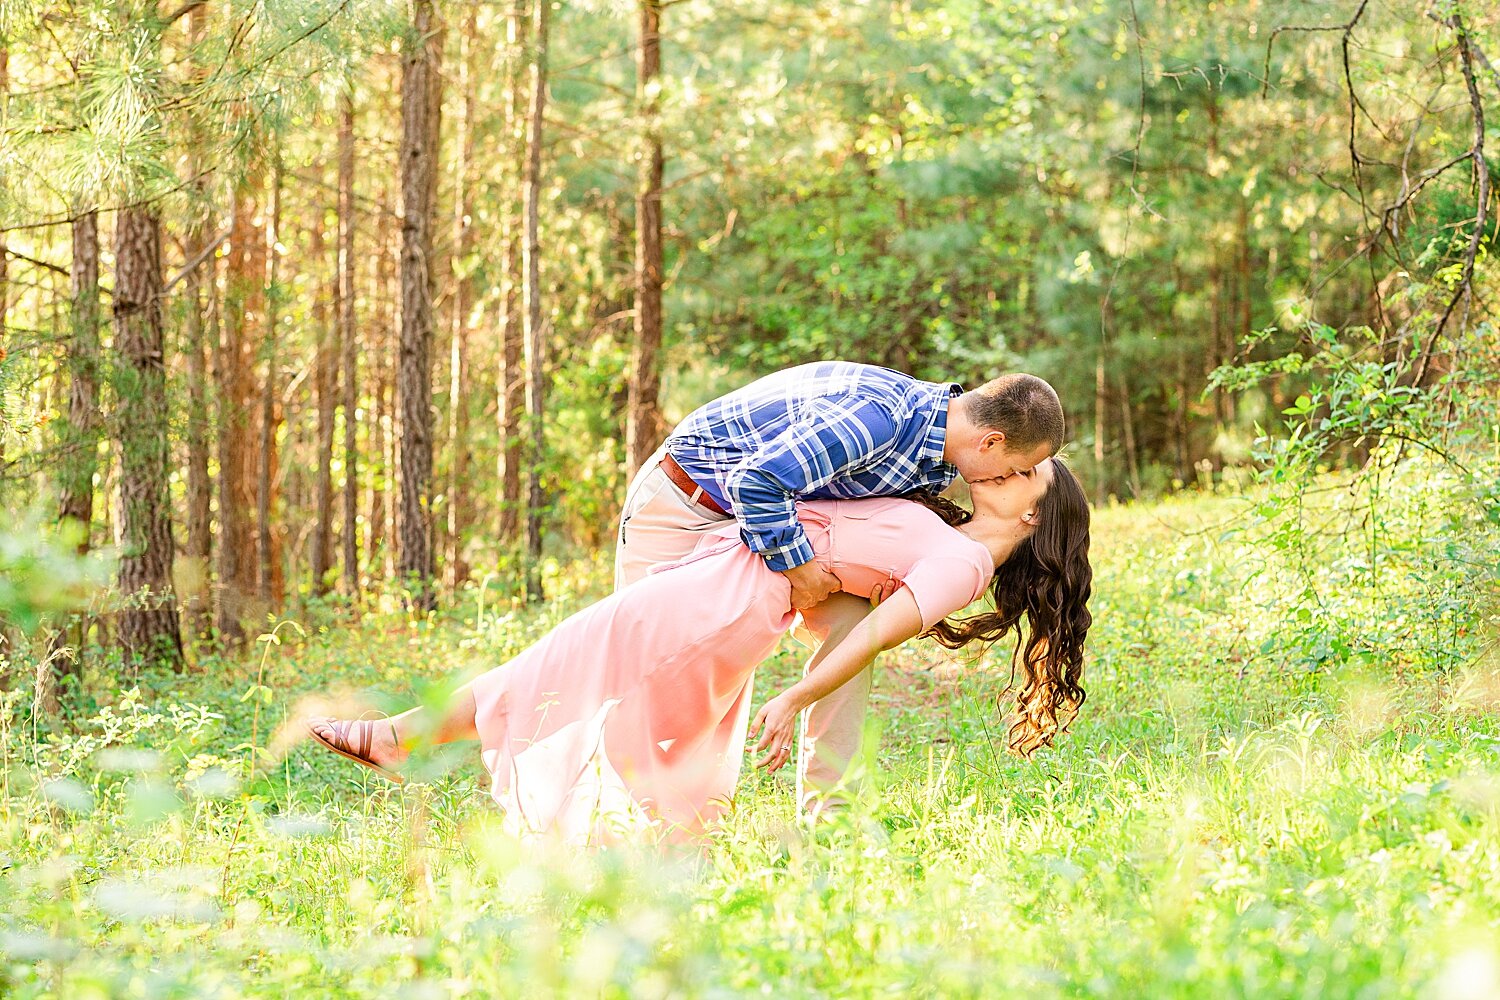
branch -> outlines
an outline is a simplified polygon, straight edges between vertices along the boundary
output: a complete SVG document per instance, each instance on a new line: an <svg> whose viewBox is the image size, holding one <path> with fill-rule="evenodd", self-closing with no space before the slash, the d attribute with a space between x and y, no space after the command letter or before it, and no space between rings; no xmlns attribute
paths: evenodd
<svg viewBox="0 0 1500 1000"><path fill-rule="evenodd" d="M1445 22L1455 31L1465 83L1470 99L1474 132L1473 144L1469 152L1477 187L1477 207L1473 232L1469 241L1458 286L1419 356L1418 365L1414 374L1414 384L1423 386L1438 341L1459 300L1472 296L1472 280L1478 250L1485 233L1490 192L1489 171L1484 152L1485 127L1483 109L1474 69L1474 56L1470 38L1460 16L1456 14Z"/></svg>
<svg viewBox="0 0 1500 1000"><path fill-rule="evenodd" d="M240 78L248 78L251 73L264 67L303 41L330 24L349 7L352 0L344 0L329 11L327 15L258 60L234 71ZM252 6L250 12L237 28L223 59L218 67L203 83L199 90L205 90L216 81L226 68L229 60L248 34L251 18L256 8ZM190 94L164 103L158 111L170 111L190 104L193 96Z"/></svg>
<svg viewBox="0 0 1500 1000"><path fill-rule="evenodd" d="M1368 0L1363 0L1360 7L1349 22L1339 25L1300 26L1288 25L1277 26L1268 39L1262 75L1263 85L1261 97L1266 98L1270 75L1269 71L1272 49L1277 38L1282 32L1329 32L1334 31L1347 32L1351 30L1362 14Z"/></svg>
<svg viewBox="0 0 1500 1000"><path fill-rule="evenodd" d="M230 235L232 229L225 229L214 235L192 258L187 260L177 274L165 283L162 290L163 295L197 269Z"/></svg>
<svg viewBox="0 0 1500 1000"><path fill-rule="evenodd" d="M1474 57L1492 76L1497 90L1500 90L1500 71L1497 71L1486 55L1478 45L1471 41L1470 44Z"/></svg>
<svg viewBox="0 0 1500 1000"><path fill-rule="evenodd" d="M1469 45L1475 59L1482 66L1493 76L1496 88L1500 91L1500 73L1493 65L1480 47L1470 38ZM1452 26L1435 11L1429 8L1425 13L1428 18L1438 23L1448 27Z"/></svg>
<svg viewBox="0 0 1500 1000"><path fill-rule="evenodd" d="M1349 99L1349 129L1348 146L1354 179L1362 211L1367 218L1369 214L1362 185L1361 158L1356 147L1357 108L1362 109L1353 86L1349 55L1349 44L1353 29L1367 7L1369 0L1361 0L1360 6L1343 30L1341 41L1342 59L1345 83Z"/></svg>
<svg viewBox="0 0 1500 1000"><path fill-rule="evenodd" d="M2 246L0 250L3 250L5 256L23 261L55 272L71 278L71 273L68 269L46 261L37 259L11 249L7 246Z"/></svg>
<svg viewBox="0 0 1500 1000"><path fill-rule="evenodd" d="M1454 166L1473 158L1475 151L1470 149L1439 166L1428 170L1418 175L1417 183L1407 191L1384 211L1383 215L1392 215L1404 207L1430 182Z"/></svg>
<svg viewBox="0 0 1500 1000"><path fill-rule="evenodd" d="M163 26L170 25L193 11L206 5L206 0L188 0L171 13L165 16L162 22Z"/></svg>
<svg viewBox="0 0 1500 1000"><path fill-rule="evenodd" d="M75 58L68 53L51 28L51 17L44 17L41 22L44 29L70 68L75 81L79 79L80 73L79 65Z"/></svg>
<svg viewBox="0 0 1500 1000"><path fill-rule="evenodd" d="M0 237L6 233L46 228L59 225L71 224L88 212L95 211L102 213L115 212L134 207L150 205L179 192L214 173L214 168L207 167L192 177L182 180L177 184L147 197L132 200L119 204L106 206L102 205L96 206L80 211L52 217L37 221L0 228Z"/></svg>

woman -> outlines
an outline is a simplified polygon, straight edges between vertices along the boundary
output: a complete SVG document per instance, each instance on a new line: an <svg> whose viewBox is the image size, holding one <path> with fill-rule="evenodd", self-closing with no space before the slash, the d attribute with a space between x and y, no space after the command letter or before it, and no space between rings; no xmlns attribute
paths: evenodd
<svg viewBox="0 0 1500 1000"><path fill-rule="evenodd" d="M753 672L795 620L788 582L742 544L732 522L688 557L572 616L516 658L463 686L443 713L417 708L385 721L308 719L307 728L319 743L398 782L397 768L415 744L477 738L508 828L519 834L551 833L572 841L601 841L644 829L674 838L695 835L721 813L736 784L746 741ZM1073 475L1053 458L1028 473L972 484L973 515L938 497L800 503L799 515L821 563L839 578L845 591L865 596L892 576L904 584L846 637L820 652L803 679L764 704L750 729L765 755L757 764L773 771L788 762L797 713L858 673L880 652L921 633L954 648L1015 633L1019 648L1021 616L1027 616L1029 636L1015 667L1021 673L1009 745L1023 755L1050 743L1085 699L1079 682L1091 584L1087 500ZM997 611L960 621L945 621L988 589Z"/></svg>

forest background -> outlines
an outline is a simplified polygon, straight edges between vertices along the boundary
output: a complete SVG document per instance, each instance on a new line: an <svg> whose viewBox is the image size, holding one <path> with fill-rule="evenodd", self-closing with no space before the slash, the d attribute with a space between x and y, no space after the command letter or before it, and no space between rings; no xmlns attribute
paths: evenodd
<svg viewBox="0 0 1500 1000"><path fill-rule="evenodd" d="M631 952L635 875L545 872L521 894L550 901L504 933L494 981L649 992L745 954L741 985L789 981L986 992L990 935L1034 952L1011 986L1229 993L1334 974L1342 938L1366 928L1339 988L1400 991L1470 970L1500 991L1500 959L1444 937L1463 910L1500 911L1482 873L1500 857L1494 792L1445 793L1465 773L1494 774L1493 597L1500 490L1492 263L1500 12L1481 2L897 2L190 0L181 3L0 1L0 545L5 833L18 909L0 928L8 984L42 991L94 975L107 996L197 933L241 912L275 867L348 865L339 845L366 828L401 833L328 903L313 889L265 907L321 944L279 987L354 960L321 950L370 905L423 896L436 918L382 910L405 981L427 975L444 918L483 932L477 888L431 854L428 823L464 839L473 789L442 769L434 799L370 801L327 782L307 801L266 733L308 688L338 683L437 695L439 669L493 661L601 586L626 481L674 422L700 402L784 365L840 357L973 385L1004 370L1036 372L1058 387L1070 419L1069 459L1096 501L1095 720L1048 764L992 761L982 705L946 718L964 779L924 771L906 749L887 799L827 864L778 823L763 780L716 857L719 876L650 903L683 944ZM163 858L165 911L120 910L87 887L164 830L223 868L189 887ZM1434 829L1471 854L1448 895L1370 869L1330 889L1338 867L1405 843L1431 851ZM850 927L821 972L785 961L807 911L876 888L888 895L880 922ZM929 978L948 950L920 931L1000 868L1035 909L995 910L969 928L953 978ZM775 878L805 910L761 955L733 930L773 906ZM1075 953L1050 955L1035 921L1058 905L1083 929ZM1169 826L1187 852L1228 846L1188 872L1147 844ZM1091 843L1140 845L1129 866L1074 870ZM261 962L275 942L230 935L225 969ZM1202 917L1192 932L1143 903L1145 885ZM1061 854L956 847L1059 835ZM910 704L885 723L926 746L932 723ZM1428 959L1387 956L1416 926L1435 943ZM1299 753L1302 782L1242 766ZM1109 957L1117 926L1139 930L1140 954ZM1372 782L1355 747L1391 737ZM1212 834L1170 826L1210 800ZM1011 803L988 832L972 807L989 796ZM719 918L721 939L682 929L705 906ZM522 862L507 854L479 868L509 886ZM958 857L949 880L928 881L930 852ZM1337 785L1331 808L1307 782L1309 766ZM163 990L202 988L201 972L177 970ZM1227 827L1247 798L1271 804ZM947 680L967 700L983 681Z"/></svg>
<svg viewBox="0 0 1500 1000"><path fill-rule="evenodd" d="M399 589L425 606L479 574L541 594L549 561L607 545L628 476L687 409L763 373L807 360L845 357L973 384L1004 370L1033 370L1057 385L1072 420L1071 456L1099 503L1221 482L1254 465L1251 441L1307 388L1294 364L1254 379L1213 376L1219 368L1321 348L1320 323L1424 390L1451 368L1450 339L1473 328L1488 190L1482 110L1498 79L1479 40L1492 25L1485 11L1361 4L1340 21L1329 5L908 4L674 5L408 6L345 3L5 6L4 272L4 494L8 508L82 524L79 546L116 545L121 590L157 596L121 618L123 648L179 658L182 641L161 609L180 601L188 634L241 638L245 625L329 592Z"/></svg>

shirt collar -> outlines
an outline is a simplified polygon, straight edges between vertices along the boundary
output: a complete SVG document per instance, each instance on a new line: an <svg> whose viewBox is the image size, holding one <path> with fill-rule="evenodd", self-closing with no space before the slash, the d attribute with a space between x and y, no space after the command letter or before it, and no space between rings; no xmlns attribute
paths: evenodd
<svg viewBox="0 0 1500 1000"><path fill-rule="evenodd" d="M963 392L963 387L957 383L929 383L932 420L923 437L920 452L921 459L928 462L945 464L942 458L945 444L949 401Z"/></svg>

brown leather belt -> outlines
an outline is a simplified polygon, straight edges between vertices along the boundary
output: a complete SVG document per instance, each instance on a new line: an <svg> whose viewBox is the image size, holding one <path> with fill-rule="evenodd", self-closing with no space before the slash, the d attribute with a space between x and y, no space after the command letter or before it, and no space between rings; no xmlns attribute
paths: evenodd
<svg viewBox="0 0 1500 1000"><path fill-rule="evenodd" d="M674 458L669 454L663 453L660 465L670 481L688 496L689 500L723 517L728 517L729 513L693 480Z"/></svg>

